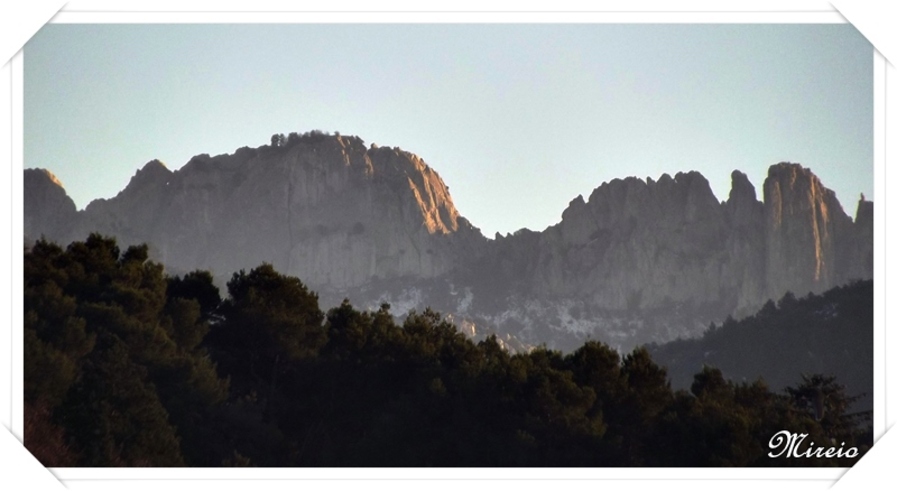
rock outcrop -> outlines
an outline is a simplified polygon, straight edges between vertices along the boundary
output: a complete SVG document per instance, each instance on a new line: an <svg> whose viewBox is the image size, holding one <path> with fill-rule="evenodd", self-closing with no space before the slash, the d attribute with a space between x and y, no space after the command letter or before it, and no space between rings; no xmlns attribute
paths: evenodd
<svg viewBox="0 0 897 491"><path fill-rule="evenodd" d="M630 177L601 184L586 200L581 195L571 201L560 222L539 233L525 229L490 241L457 212L443 180L421 158L397 148L366 146L360 138L310 133L256 149L243 147L231 155L198 155L173 172L157 161L148 162L115 198L94 201L79 213L52 174L41 170L26 170L26 237L46 236L61 242L81 240L93 231L117 236L122 244L148 242L152 256L176 272L207 268L220 278L264 262L303 280L331 304L347 296L357 304L376 307L381 300L420 309L431 306L451 315L479 335L497 331L530 343L569 348L591 336L625 349L635 344L699 334L711 321L752 313L769 299L779 299L787 290L799 296L872 276L872 203L861 199L854 222L843 210L837 198L810 170L797 164L781 163L771 166L763 187L763 202L744 173L734 171L728 200L718 201L705 178L695 171L661 176L658 180Z"/></svg>
<svg viewBox="0 0 897 491"><path fill-rule="evenodd" d="M659 180L630 178L614 180L595 189L586 202L581 196L571 201L558 224L531 238L524 233L498 238L483 266L505 263L493 273L507 276L505 284L522 282L534 296L589 299L595 307L612 310L642 309L683 302L724 303L729 309L750 309L790 291L798 295L822 291L852 279L871 278L871 264L858 258L858 244L865 244L867 256L871 251L871 203L861 201L856 225L844 212L834 193L823 187L816 176L798 164L781 163L771 167L764 185L764 202L758 201L754 187L743 173L734 170L729 200L718 203L705 178L696 172L663 175Z"/></svg>
<svg viewBox="0 0 897 491"><path fill-rule="evenodd" d="M485 239L456 210L446 187L436 172L417 156L393 147L367 148L360 138L310 134L289 145L239 149L232 155L198 155L174 173L157 160L147 163L115 198L93 201L79 215L76 225L53 236L64 242L81 239L93 230L116 236L122 243L149 243L153 257L176 270L208 269L220 276L268 261L278 270L299 277L315 288L346 288L360 285L374 278L430 278L444 273Z"/></svg>
<svg viewBox="0 0 897 491"><path fill-rule="evenodd" d="M23 188L24 200L24 232L26 240L35 240L44 237L51 239L58 239L62 237L68 237L72 226L77 219L78 214L76 206L72 199L68 196L62 184L55 175L45 169L25 169L24 174Z"/></svg>
<svg viewBox="0 0 897 491"><path fill-rule="evenodd" d="M874 238L873 229L873 202L867 201L863 195L858 204L856 214L852 248L849 249L845 255L849 260L850 268L849 267L848 279L870 277L873 270L873 242Z"/></svg>
<svg viewBox="0 0 897 491"><path fill-rule="evenodd" d="M580 334L564 346L573 347L588 335L629 348L638 342L663 341L700 334L710 322L751 314L769 300L778 300L788 291L798 296L821 292L850 281L872 278L872 204L861 199L855 223L843 210L834 193L823 186L815 175L798 164L782 163L771 166L763 187L765 200L759 201L754 187L743 173L734 170L729 200L717 202L705 178L696 172L662 175L657 181L632 178L610 180L594 190L587 201L579 196L564 210L561 222L540 233L523 230L508 236L497 236L467 274L462 274L454 283L473 286L473 312L491 312L480 320L503 325L536 343L568 333ZM532 333L528 326L541 326L541 332Z"/></svg>
<svg viewBox="0 0 897 491"><path fill-rule="evenodd" d="M764 185L765 232L767 249L766 274L767 292L772 298L777 298L789 290L798 295L813 291L817 292L835 285L840 280L844 280L850 268L841 261L851 261L838 252L849 249L853 230L852 220L845 214L834 193L824 187L810 170L794 164L779 164L771 167Z"/></svg>

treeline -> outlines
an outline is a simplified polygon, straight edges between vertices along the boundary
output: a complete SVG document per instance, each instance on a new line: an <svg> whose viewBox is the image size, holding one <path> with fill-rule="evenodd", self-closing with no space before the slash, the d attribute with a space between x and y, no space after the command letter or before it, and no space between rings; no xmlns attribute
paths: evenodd
<svg viewBox="0 0 897 491"><path fill-rule="evenodd" d="M860 397L853 410L872 410L873 354L873 284L871 279L837 287L818 295L812 293L799 299L789 292L777 302L769 301L756 314L736 321L730 317L720 327L712 323L702 337L647 347L656 362L666 367L674 387L688 387L694 373L704 365L715 366L732 380L754 380L761 376L773 390L782 390L793 382L794 373L823 373L836 376L850 396Z"/></svg>
<svg viewBox="0 0 897 491"><path fill-rule="evenodd" d="M270 140L270 147L290 148L296 145L303 144L313 145L321 142L332 135L321 130L312 130L301 134L297 132L292 132L285 136L283 133L273 134ZM348 137L357 140L363 144L363 140L356 136ZM333 136L340 136L340 132L335 132Z"/></svg>
<svg viewBox="0 0 897 491"><path fill-rule="evenodd" d="M705 368L696 375L689 391L671 389L666 370L656 364L644 348L622 356L602 343L588 342L571 354L545 349L510 356L493 337L475 344L432 310L410 314L400 325L385 304L376 312L360 312L347 302L324 313L316 296L299 279L283 275L267 265L233 274L223 299L206 271L171 277L147 257L145 245L120 251L114 239L94 235L65 248L40 240L25 253L25 445L46 466L780 466L852 465L856 458L768 458L769 440L782 429L804 434L818 446L859 447L860 457L871 442L868 431L848 413L851 401L832 377L808 376L783 393L772 392L761 380L732 384L717 369Z"/></svg>

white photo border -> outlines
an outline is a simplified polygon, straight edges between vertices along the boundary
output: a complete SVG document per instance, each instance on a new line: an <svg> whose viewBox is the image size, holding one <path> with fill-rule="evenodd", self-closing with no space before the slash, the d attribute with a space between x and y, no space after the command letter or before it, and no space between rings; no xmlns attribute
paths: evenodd
<svg viewBox="0 0 897 491"><path fill-rule="evenodd" d="M668 2L637 2L640 12L629 5L617 7L610 3L558 2L517 2L515 12L500 11L488 2L452 2L451 7L437 3L425 7L407 2L378 2L377 8L360 1L343 1L337 7L289 2L263 2L247 7L245 2L217 2L215 12L202 12L191 2L133 2L123 6L113 2L70 2L52 19L53 23L394 23L820 23L845 23L844 17L827 2L727 2L726 7L708 2L682 2L674 7ZM330 479L409 480L584 480L664 479L679 480L771 480L791 485L801 480L832 485L850 468L824 469L694 469L690 468L502 469L430 469L408 468L317 469L301 468L231 469L51 468L53 474L72 488L88 482L130 480L156 481L156 486L166 486L162 480L265 480L326 480ZM23 235L22 185L23 153L23 56L21 51L0 71L0 114L4 120L0 127L0 162L10 158L11 176L2 189L11 200L11 209L0 212L0 220L10 220L11 243L0 242L0 256L12 258L10 265L4 264L11 280L3 284L0 299L12 317L10 331L1 333L2 345L10 344L1 357L11 363L0 363L0 419L20 441L23 429L22 335L20 327L23 319L21 250L16 247ZM885 330L887 308L892 298L886 288L894 267L886 261L885 247L892 232L887 227L887 217L892 215L886 196L897 173L886 174L887 140L893 141L893 131L887 132L887 116L895 114L893 98L888 102L887 94L897 89L897 70L876 51L874 63L874 151L876 212L874 216L875 344L873 424L876 441L897 421L897 403L894 399L894 362L888 367L885 353L893 355L894 339L888 339Z"/></svg>

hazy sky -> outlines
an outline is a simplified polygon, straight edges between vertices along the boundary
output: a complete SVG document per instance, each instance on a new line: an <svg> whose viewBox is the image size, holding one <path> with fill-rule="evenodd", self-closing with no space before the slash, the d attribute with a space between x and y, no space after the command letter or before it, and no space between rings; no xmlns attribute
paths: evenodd
<svg viewBox="0 0 897 491"><path fill-rule="evenodd" d="M366 142L399 147L420 155L448 184L457 209L488 236L526 227L537 231L558 222L569 201L618 176L657 177L695 169L708 178L718 199L727 199L732 169L745 171L761 195L767 167L780 161L799 162L811 168L839 197L848 214L853 215L860 192L873 199L872 46L850 24L658 25L451 25L96 25L48 24L25 47L25 166L47 168L57 175L80 209L96 198L114 196L147 161L158 158L172 170L183 166L193 155L231 153L239 147L267 145L272 134L316 129L360 136Z"/></svg>

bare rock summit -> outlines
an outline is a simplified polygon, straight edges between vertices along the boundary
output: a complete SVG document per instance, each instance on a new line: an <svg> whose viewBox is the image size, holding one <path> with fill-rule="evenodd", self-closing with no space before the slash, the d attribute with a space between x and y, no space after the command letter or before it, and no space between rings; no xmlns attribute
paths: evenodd
<svg viewBox="0 0 897 491"><path fill-rule="evenodd" d="M347 297L357 304L374 308L388 300L399 311L430 306L451 316L480 335L497 332L508 341L572 348L590 336L626 350L636 344L698 335L710 322L752 313L770 299L777 300L788 291L800 296L872 276L872 203L861 198L854 221L846 214L837 198L806 166L784 162L772 165L762 186L763 200L745 174L733 170L728 198L720 202L701 173L692 171L644 179L628 177L603 183L588 196L571 200L560 222L542 231L523 230L489 239L457 212L444 181L422 158L399 148L368 146L359 138L313 132L272 138L272 144L256 148L243 147L228 155L197 155L175 172L156 160L146 163L116 197L94 201L79 213L59 182L47 170L25 170L25 235L32 239L43 236L65 244L96 232L116 236L122 245L146 242L153 257L175 273L205 268L220 278L267 261L280 271L297 277L321 294L326 306Z"/></svg>

